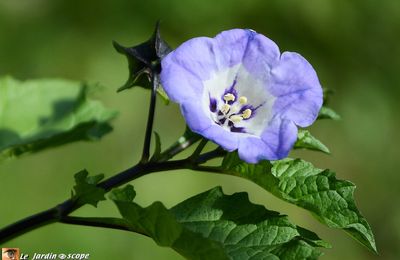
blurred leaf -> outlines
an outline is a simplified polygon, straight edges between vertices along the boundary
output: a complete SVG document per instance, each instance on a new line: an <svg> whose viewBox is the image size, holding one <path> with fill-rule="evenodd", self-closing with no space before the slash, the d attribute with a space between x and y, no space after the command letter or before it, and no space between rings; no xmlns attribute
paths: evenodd
<svg viewBox="0 0 400 260"><path fill-rule="evenodd" d="M2 159L19 156L24 153L31 153L39 151L46 148L58 146L71 142L83 140L97 140L112 130L109 122L116 114L117 112L106 109L97 101L93 101L86 98L86 87L81 83L58 79L45 79L31 80L22 82L9 77L0 78L0 162Z"/></svg>
<svg viewBox="0 0 400 260"><path fill-rule="evenodd" d="M88 176L88 172L86 170L82 170L74 175L76 185L74 187L75 192L72 195L72 199L78 201L78 205L90 204L96 207L99 201L105 200L104 193L105 195L105 190L96 186L104 177L103 174L92 176Z"/></svg>
<svg viewBox="0 0 400 260"><path fill-rule="evenodd" d="M331 95L332 97L335 92L334 90L326 88L323 88L323 105L327 105L329 102L331 97Z"/></svg>
<svg viewBox="0 0 400 260"><path fill-rule="evenodd" d="M113 44L115 49L120 53L126 56L128 60L129 71L129 75L128 79L124 85L118 89L118 92L137 86L149 89L152 88L151 80L152 74L161 72L160 60L173 50L168 45L161 37L159 29L159 23L157 23L155 30L150 39L140 44L130 47L125 47L114 41Z"/></svg>
<svg viewBox="0 0 400 260"><path fill-rule="evenodd" d="M341 119L340 115L336 113L333 109L329 108L330 107L322 106L319 112L318 119L326 119L339 120Z"/></svg>
<svg viewBox="0 0 400 260"><path fill-rule="evenodd" d="M253 204L249 201L246 193L238 193L231 195L224 195L220 187L215 188L195 196L181 203L169 210L164 207L162 203L156 202L145 209L132 202L128 202L133 196L121 197L121 194L131 194L133 189L130 185L123 189L115 191L118 195L111 195L123 217L128 223L130 230L135 230L152 238L159 246L169 246L188 259L317 259L321 253L315 247L328 245L312 232L296 226L290 223L287 217L276 212L267 210L263 206Z"/></svg>
<svg viewBox="0 0 400 260"><path fill-rule="evenodd" d="M308 210L320 221L329 227L343 229L358 241L374 252L377 252L374 238L371 229L366 220L360 213L355 204L353 195L355 187L351 182L337 179L332 171L315 168L312 164L299 159L287 159L273 162L263 161L257 164L249 164L240 160L236 152L227 155L224 159L222 165L222 171L226 174L234 175L248 179L259 185L279 198Z"/></svg>
<svg viewBox="0 0 400 260"><path fill-rule="evenodd" d="M321 142L313 136L311 134L308 130L303 129L299 129L298 133L298 137L296 142L294 146L295 149L303 148L312 150L321 151L325 153L330 153L329 149Z"/></svg>

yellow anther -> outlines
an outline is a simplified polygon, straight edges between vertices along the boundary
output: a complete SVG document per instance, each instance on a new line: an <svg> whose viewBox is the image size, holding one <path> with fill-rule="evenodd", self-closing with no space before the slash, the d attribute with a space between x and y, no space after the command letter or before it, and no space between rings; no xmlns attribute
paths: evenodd
<svg viewBox="0 0 400 260"><path fill-rule="evenodd" d="M252 110L251 109L247 109L243 111L242 116L245 120L246 119L250 118L252 114Z"/></svg>
<svg viewBox="0 0 400 260"><path fill-rule="evenodd" d="M230 105L227 104L223 104L221 108L221 112L225 114L230 110Z"/></svg>
<svg viewBox="0 0 400 260"><path fill-rule="evenodd" d="M239 103L243 105L247 103L247 97L243 96L242 95L239 99Z"/></svg>
<svg viewBox="0 0 400 260"><path fill-rule="evenodd" d="M234 101L235 100L235 96L233 94L229 93L228 93L224 95L224 100L228 102L229 101Z"/></svg>
<svg viewBox="0 0 400 260"><path fill-rule="evenodd" d="M230 120L230 121L234 122L232 123L237 123L243 120L243 117L239 115L233 115L229 118Z"/></svg>

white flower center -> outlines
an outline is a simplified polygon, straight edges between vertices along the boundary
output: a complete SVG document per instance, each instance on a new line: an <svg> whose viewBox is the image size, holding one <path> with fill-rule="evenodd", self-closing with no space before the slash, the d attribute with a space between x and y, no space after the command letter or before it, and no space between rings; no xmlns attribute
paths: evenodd
<svg viewBox="0 0 400 260"><path fill-rule="evenodd" d="M260 136L271 118L272 114L272 107L276 98L268 92L265 83L255 78L240 64L217 72L210 79L203 82L204 88L202 98L202 108L209 116L210 120L219 125L228 131L245 134Z"/></svg>

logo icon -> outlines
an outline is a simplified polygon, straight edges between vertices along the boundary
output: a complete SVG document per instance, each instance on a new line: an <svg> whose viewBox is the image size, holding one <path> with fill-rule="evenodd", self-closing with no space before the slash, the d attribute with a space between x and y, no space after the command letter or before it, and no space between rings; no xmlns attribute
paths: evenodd
<svg viewBox="0 0 400 260"><path fill-rule="evenodd" d="M19 248L2 248L2 260L20 260L20 252Z"/></svg>

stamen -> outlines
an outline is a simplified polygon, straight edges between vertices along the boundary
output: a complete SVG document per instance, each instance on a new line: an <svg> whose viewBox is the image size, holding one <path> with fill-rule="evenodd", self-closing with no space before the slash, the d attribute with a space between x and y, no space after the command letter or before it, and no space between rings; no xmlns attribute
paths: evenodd
<svg viewBox="0 0 400 260"><path fill-rule="evenodd" d="M228 90L222 97L225 102L219 105L219 109L216 107L214 112L214 105L217 106L216 101L210 97L210 111L216 113L214 120L215 123L226 129L228 129L232 132L246 133L245 128L241 126L234 125L244 120L249 119L257 108L247 108L252 106L245 105L248 103L248 98L245 96L237 96L237 93L233 90Z"/></svg>
<svg viewBox="0 0 400 260"><path fill-rule="evenodd" d="M224 95L224 99L226 102L230 101L234 101L235 100L235 96L232 94L230 93L228 93Z"/></svg>
<svg viewBox="0 0 400 260"><path fill-rule="evenodd" d="M243 105L247 103L248 99L247 101L247 97L243 96L242 95L239 99L239 103Z"/></svg>
<svg viewBox="0 0 400 260"><path fill-rule="evenodd" d="M239 115L233 115L229 118L230 120L230 121L234 122L232 123L237 123L243 120L243 117Z"/></svg>
<svg viewBox="0 0 400 260"><path fill-rule="evenodd" d="M228 111L230 110L230 105L228 104L223 104L221 108L221 112L225 114L229 112Z"/></svg>
<svg viewBox="0 0 400 260"><path fill-rule="evenodd" d="M252 114L252 110L251 109L247 109L243 111L242 116L245 120L246 119L250 118Z"/></svg>

